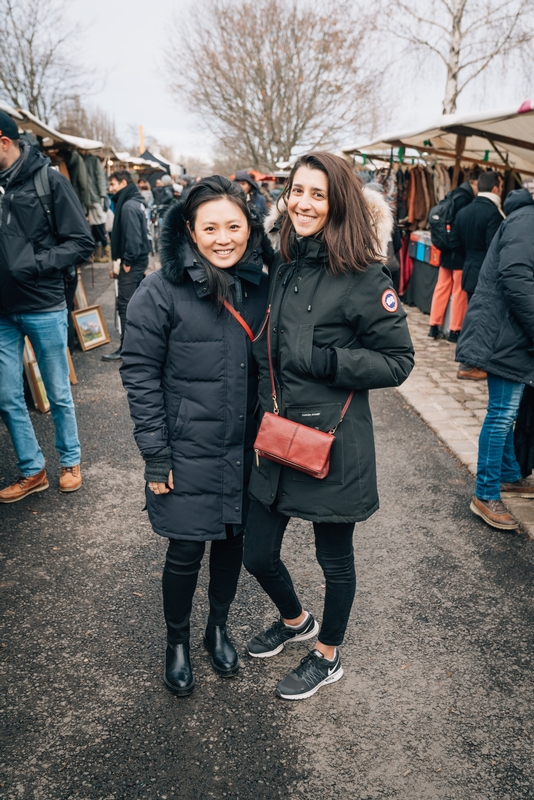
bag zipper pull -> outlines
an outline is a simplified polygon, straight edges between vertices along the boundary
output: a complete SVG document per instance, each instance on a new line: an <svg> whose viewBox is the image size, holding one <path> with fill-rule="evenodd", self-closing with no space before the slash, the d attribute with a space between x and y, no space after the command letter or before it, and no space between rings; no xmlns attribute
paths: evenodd
<svg viewBox="0 0 534 800"><path fill-rule="evenodd" d="M259 453L258 449L255 449L255 459L257 468L261 467L260 466L259 459Z"/></svg>

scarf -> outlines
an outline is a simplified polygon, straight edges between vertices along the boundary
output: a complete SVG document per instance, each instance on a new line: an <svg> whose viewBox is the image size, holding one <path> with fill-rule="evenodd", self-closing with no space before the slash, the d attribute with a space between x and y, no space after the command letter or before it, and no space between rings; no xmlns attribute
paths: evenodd
<svg viewBox="0 0 534 800"><path fill-rule="evenodd" d="M112 256L114 260L122 258L122 234L120 217L123 206L129 200L139 194L139 198L142 202L142 197L135 183L132 182L115 194L115 214L113 228L111 234L111 242Z"/></svg>
<svg viewBox="0 0 534 800"><path fill-rule="evenodd" d="M506 216L503 211L501 205L501 198L494 193L490 192L479 192L477 196L491 200L497 207L504 219Z"/></svg>

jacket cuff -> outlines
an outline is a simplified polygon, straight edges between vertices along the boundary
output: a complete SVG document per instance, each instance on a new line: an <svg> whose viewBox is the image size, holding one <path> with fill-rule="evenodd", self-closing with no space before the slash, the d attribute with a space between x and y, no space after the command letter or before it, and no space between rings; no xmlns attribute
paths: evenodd
<svg viewBox="0 0 534 800"><path fill-rule="evenodd" d="M158 482L166 483L168 479L168 475L172 468L171 447L166 447L152 455L146 455L142 453L145 463L145 468L144 477L145 481Z"/></svg>

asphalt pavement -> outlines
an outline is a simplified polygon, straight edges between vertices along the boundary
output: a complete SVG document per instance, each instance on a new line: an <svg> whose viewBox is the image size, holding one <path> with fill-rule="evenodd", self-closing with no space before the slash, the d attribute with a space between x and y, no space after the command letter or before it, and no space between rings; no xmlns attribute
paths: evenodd
<svg viewBox="0 0 534 800"><path fill-rule="evenodd" d="M116 365L101 362L101 354L116 348L113 344L73 356L80 383L73 388L83 450L83 488L70 496L57 492L58 468L51 415L30 413L48 461L51 489L0 509L2 610L1 665L3 686L0 796L5 800L205 800L209 798L355 800L398 798L405 800L531 800L534 796L532 575L534 543L524 535L492 530L468 511L473 477L399 394L392 390L373 393L381 508L369 521L356 526L357 596L342 654L345 677L306 701L291 703L274 697L273 687L306 652L305 644L288 647L277 657L259 661L245 656L245 640L275 619L275 611L254 580L243 572L228 626L242 656L242 670L234 680L215 676L201 642L207 612L206 569L202 568L193 615L192 658L198 686L189 698L175 698L161 684L165 635L159 587L166 543L152 532L143 509L143 470ZM310 524L295 519L287 531L284 555L306 607L321 616L323 577L314 559ZM95 267L95 287L85 280L89 300L99 299L112 329L113 295L104 267ZM0 425L0 486L17 477L14 456L5 428Z"/></svg>

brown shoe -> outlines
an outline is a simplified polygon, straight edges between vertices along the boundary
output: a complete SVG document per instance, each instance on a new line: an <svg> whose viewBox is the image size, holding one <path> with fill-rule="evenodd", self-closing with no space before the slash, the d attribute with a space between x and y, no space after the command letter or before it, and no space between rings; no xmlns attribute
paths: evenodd
<svg viewBox="0 0 534 800"><path fill-rule="evenodd" d="M534 498L534 485L529 482L527 478L522 478L512 483L501 483L501 492L513 494L519 497L526 498Z"/></svg>
<svg viewBox="0 0 534 800"><path fill-rule="evenodd" d="M0 503L14 503L33 493L44 491L49 488L45 467L40 472L31 476L22 476L13 484L0 491Z"/></svg>
<svg viewBox="0 0 534 800"><path fill-rule="evenodd" d="M61 467L61 473L59 483L59 490L62 492L73 492L79 489L82 484L82 480L80 468L80 464L72 467Z"/></svg>
<svg viewBox="0 0 534 800"><path fill-rule="evenodd" d="M468 369L464 369L460 368L457 373L457 378L464 380L484 380L488 377L486 372L475 367Z"/></svg>
<svg viewBox="0 0 534 800"><path fill-rule="evenodd" d="M482 500L473 495L470 507L471 511L482 518L486 523L495 528L506 530L516 530L519 526L518 521L510 514L509 514L501 500Z"/></svg>

